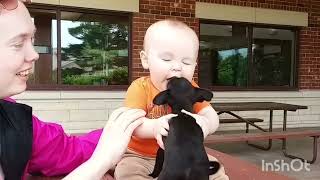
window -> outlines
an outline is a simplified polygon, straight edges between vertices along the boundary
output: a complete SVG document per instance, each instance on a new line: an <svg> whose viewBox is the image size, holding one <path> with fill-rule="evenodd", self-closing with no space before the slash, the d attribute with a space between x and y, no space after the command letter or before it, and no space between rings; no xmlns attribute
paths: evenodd
<svg viewBox="0 0 320 180"><path fill-rule="evenodd" d="M296 48L295 40L296 30L287 28L265 27L261 27L248 24L224 24L200 23L200 47L199 58L200 62L199 69L199 84L204 87L212 87L225 90L230 89L234 90L237 89L286 89L295 87L295 46Z"/></svg>
<svg viewBox="0 0 320 180"><path fill-rule="evenodd" d="M119 87L119 85L128 85L129 79L129 28L129 14L110 15L105 12L91 12L87 10L77 9L42 9L42 7L30 7L29 10L37 29L35 37L35 48L39 55L39 60L35 62L34 72L28 83L30 84L31 88L39 89L105 89L111 87Z"/></svg>
<svg viewBox="0 0 320 180"><path fill-rule="evenodd" d="M43 84L57 84L58 77L56 69L57 69L57 56L56 49L52 48L57 46L56 28L53 27L54 24L57 24L57 15L55 10L32 9L31 12L32 19L37 29L34 42L35 49L39 54L39 59L34 65L33 69L34 71L28 82L30 85Z"/></svg>
<svg viewBox="0 0 320 180"><path fill-rule="evenodd" d="M277 29L267 28L253 28L253 40L252 49L253 57L254 75L253 84L259 86L285 86L289 87L292 83L291 82L291 72L293 71L292 62L294 55L294 33L290 30Z"/></svg>

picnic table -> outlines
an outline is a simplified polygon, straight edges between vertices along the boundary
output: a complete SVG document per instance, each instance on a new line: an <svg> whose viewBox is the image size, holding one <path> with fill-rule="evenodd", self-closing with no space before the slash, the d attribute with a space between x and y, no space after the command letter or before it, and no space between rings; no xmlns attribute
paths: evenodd
<svg viewBox="0 0 320 180"><path fill-rule="evenodd" d="M307 109L307 106L297 105L284 103L270 102L228 102L226 103L212 103L213 108L218 112L218 115L225 113L230 115L235 119L230 122L245 122L247 127L245 135L238 134L232 135L213 135L208 137L205 142L206 144L218 142L230 142L245 141L250 145L263 150L270 150L272 146L272 139L278 139L282 140L282 148L283 154L287 157L294 159L299 159L303 161L306 161L312 164L316 161L317 155L317 140L320 135L320 131L318 130L313 131L303 130L297 130L294 132L287 132L287 111L296 111L300 109ZM287 153L287 138L297 138L299 137L312 137L314 141L313 142L313 156L312 160L306 160L300 157L295 156ZM270 111L269 120L269 128L265 129L254 123L263 121L256 118L245 118L240 116L235 112L244 111L266 111L264 110ZM283 111L283 126L281 132L273 132L273 111L278 110ZM265 147L254 144L248 142L250 140L268 140L268 145ZM249 129L248 127L249 125L253 126L258 129L262 131L262 133L248 133Z"/></svg>
<svg viewBox="0 0 320 180"><path fill-rule="evenodd" d="M305 109L309 108L307 106L288 104L284 103L272 102L230 102L226 103L212 103L213 108L218 112L218 115L225 113L230 115L234 117L234 118L242 121L264 132L272 132L273 130L273 111L278 110L282 110L283 112L283 126L282 130L285 131L287 130L287 111L296 111L299 109ZM253 122L236 114L235 112L240 111L264 111L266 110L270 111L269 118L269 129L267 130L259 126ZM253 144L249 144L252 146L265 150L270 150L272 146L272 139L269 139L268 145L267 147L263 147ZM286 141L286 140L282 141L285 145Z"/></svg>

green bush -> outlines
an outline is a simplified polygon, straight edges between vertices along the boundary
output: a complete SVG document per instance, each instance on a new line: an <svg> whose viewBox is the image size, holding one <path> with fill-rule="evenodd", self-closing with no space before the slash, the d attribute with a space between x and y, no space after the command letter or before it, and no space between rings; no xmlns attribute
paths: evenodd
<svg viewBox="0 0 320 180"><path fill-rule="evenodd" d="M106 85L106 83L113 85L127 85L128 83L128 71L127 67L122 67L112 70L109 74L109 76L101 75L67 75L63 76L63 84L74 85Z"/></svg>
<svg viewBox="0 0 320 180"><path fill-rule="evenodd" d="M116 85L127 85L128 83L128 71L127 67L123 67L115 69L109 73L109 84Z"/></svg>
<svg viewBox="0 0 320 180"><path fill-rule="evenodd" d="M63 78L63 84L76 85L105 85L106 82L108 82L108 78L106 76L100 75L70 75L72 76L67 76Z"/></svg>

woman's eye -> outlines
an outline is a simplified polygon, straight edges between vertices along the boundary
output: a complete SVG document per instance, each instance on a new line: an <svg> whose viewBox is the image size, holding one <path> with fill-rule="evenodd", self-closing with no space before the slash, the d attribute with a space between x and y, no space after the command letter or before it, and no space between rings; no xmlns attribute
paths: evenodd
<svg viewBox="0 0 320 180"><path fill-rule="evenodd" d="M164 61L172 61L169 59L161 59Z"/></svg>
<svg viewBox="0 0 320 180"><path fill-rule="evenodd" d="M18 49L23 47L23 43L16 43L18 44L14 44L13 46Z"/></svg>

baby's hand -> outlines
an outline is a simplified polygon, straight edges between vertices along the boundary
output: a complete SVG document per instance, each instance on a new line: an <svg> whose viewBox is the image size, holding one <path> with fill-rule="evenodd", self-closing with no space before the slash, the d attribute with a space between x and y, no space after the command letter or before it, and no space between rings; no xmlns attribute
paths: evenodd
<svg viewBox="0 0 320 180"><path fill-rule="evenodd" d="M167 114L169 115L165 115L155 120L156 121L153 127L153 132L154 136L157 141L158 145L163 149L164 149L164 145L162 140L162 136L167 136L168 134L169 127L168 120L172 118L178 116L175 114Z"/></svg>
<svg viewBox="0 0 320 180"><path fill-rule="evenodd" d="M196 114L191 113L183 109L181 112L187 114L191 116L195 119L197 123L201 128L202 129L204 138L206 138L208 136L209 132L209 124L208 119L203 116Z"/></svg>

